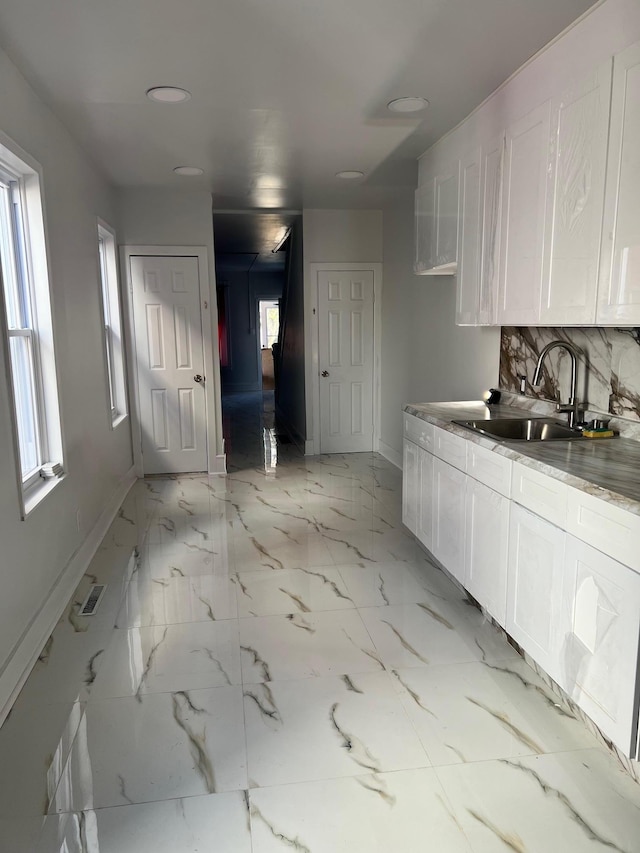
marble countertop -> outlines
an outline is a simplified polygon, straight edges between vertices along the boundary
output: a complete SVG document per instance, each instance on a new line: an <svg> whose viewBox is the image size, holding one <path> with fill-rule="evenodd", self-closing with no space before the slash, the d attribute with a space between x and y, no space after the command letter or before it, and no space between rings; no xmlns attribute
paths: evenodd
<svg viewBox="0 0 640 853"><path fill-rule="evenodd" d="M618 437L609 439L539 442L499 442L453 423L454 420L467 420L533 417L544 417L545 413L508 405L487 406L481 401L406 404L404 411L473 442L565 482L575 488L605 500L635 514L640 515L640 442Z"/></svg>

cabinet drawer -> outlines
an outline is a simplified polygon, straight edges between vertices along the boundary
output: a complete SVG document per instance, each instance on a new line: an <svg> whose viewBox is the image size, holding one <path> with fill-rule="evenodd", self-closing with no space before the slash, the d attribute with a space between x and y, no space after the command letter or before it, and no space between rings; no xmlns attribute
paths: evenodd
<svg viewBox="0 0 640 853"><path fill-rule="evenodd" d="M404 413L404 438L412 441L419 446L433 453L434 434L435 427L430 423L408 413Z"/></svg>
<svg viewBox="0 0 640 853"><path fill-rule="evenodd" d="M466 471L467 446L468 442L458 436L441 429L435 428L434 444L432 452L441 459L456 468L462 471Z"/></svg>
<svg viewBox="0 0 640 853"><path fill-rule="evenodd" d="M467 473L476 480L506 497L510 497L511 491L512 461L498 454L470 442L467 448Z"/></svg>
<svg viewBox="0 0 640 853"><path fill-rule="evenodd" d="M513 463L512 490L511 496L513 500L559 527L565 528L567 509L567 494L568 488L566 484L547 475L538 472L519 463Z"/></svg>
<svg viewBox="0 0 640 853"><path fill-rule="evenodd" d="M635 570L640 572L640 516L631 513L612 505L604 500L593 496L576 489L568 487L567 513L566 528L569 533Z"/></svg>

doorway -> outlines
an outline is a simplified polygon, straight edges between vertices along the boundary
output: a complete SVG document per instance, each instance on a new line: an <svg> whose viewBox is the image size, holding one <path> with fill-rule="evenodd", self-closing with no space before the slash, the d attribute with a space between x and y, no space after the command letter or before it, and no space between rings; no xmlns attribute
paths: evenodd
<svg viewBox="0 0 640 853"><path fill-rule="evenodd" d="M258 319L262 392L274 390L275 386L274 345L278 344L280 320L280 310L279 301L274 299L259 299L258 304Z"/></svg>

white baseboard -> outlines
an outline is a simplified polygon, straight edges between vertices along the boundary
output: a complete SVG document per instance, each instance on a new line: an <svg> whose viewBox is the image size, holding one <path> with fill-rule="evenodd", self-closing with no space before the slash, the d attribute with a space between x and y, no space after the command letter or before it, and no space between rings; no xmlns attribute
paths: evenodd
<svg viewBox="0 0 640 853"><path fill-rule="evenodd" d="M66 565L48 593L43 604L30 623L0 674L0 726L5 719L56 625L79 582L89 565L130 489L137 478L134 466L125 475L92 529Z"/></svg>
<svg viewBox="0 0 640 853"><path fill-rule="evenodd" d="M381 440L378 440L378 451L381 455L395 466L401 470L403 465L402 454L397 451L392 447Z"/></svg>
<svg viewBox="0 0 640 853"><path fill-rule="evenodd" d="M210 469L209 474L216 475L225 474L227 473L226 462L226 454L222 453L215 456L211 461Z"/></svg>

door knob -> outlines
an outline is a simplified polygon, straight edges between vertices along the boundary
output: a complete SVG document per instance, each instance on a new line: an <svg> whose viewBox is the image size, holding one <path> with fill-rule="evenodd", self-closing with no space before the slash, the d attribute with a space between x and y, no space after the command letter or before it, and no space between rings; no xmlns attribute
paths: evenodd
<svg viewBox="0 0 640 853"><path fill-rule="evenodd" d="M322 377L325 377L329 376L329 372L327 370L323 370L321 374Z"/></svg>
<svg viewBox="0 0 640 853"><path fill-rule="evenodd" d="M204 377L202 375L198 374L197 374L193 376L194 380L194 381L198 383L202 383L204 381Z"/></svg>

